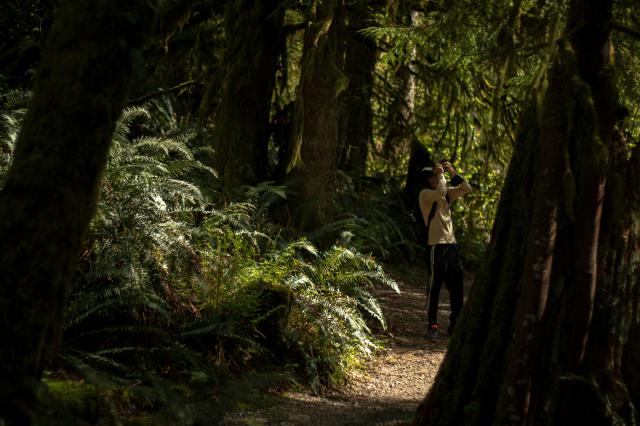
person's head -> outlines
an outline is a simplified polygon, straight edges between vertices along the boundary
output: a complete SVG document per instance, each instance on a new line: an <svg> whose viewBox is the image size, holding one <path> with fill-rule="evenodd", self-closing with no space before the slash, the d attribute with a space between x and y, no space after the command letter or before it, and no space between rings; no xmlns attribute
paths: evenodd
<svg viewBox="0 0 640 426"><path fill-rule="evenodd" d="M430 189L435 189L437 184L437 180L435 174L435 167L433 166L429 166L422 169L421 170L421 181L427 185Z"/></svg>

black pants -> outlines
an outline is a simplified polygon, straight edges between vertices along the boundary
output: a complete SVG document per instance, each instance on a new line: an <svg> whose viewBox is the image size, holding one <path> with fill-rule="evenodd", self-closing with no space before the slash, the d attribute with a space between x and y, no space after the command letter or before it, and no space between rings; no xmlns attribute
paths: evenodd
<svg viewBox="0 0 640 426"><path fill-rule="evenodd" d="M427 291L428 295L428 321L429 325L438 323L437 319L437 315L440 291L444 281L449 292L451 307L450 325L447 331L452 332L463 305L463 269L456 244L437 244L429 247L428 254L428 266L429 278Z"/></svg>

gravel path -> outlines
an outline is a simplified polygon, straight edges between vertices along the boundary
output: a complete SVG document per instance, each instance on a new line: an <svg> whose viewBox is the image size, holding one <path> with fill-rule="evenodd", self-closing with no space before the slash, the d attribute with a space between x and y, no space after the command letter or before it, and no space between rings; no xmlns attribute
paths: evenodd
<svg viewBox="0 0 640 426"><path fill-rule="evenodd" d="M375 293L381 302L388 322L387 330L377 335L386 341L386 348L365 364L364 368L351 374L346 385L341 389L321 396L298 392L285 392L275 395L269 408L235 413L226 417L223 424L228 425L410 425L417 405L431 387L446 350L447 338L436 341L426 341L423 337L426 325L424 276L426 272L420 265L409 267L390 266L385 269L398 281L401 291L400 296L392 291L380 290ZM448 295L446 290L441 292L440 305L440 320L446 328L449 314Z"/></svg>

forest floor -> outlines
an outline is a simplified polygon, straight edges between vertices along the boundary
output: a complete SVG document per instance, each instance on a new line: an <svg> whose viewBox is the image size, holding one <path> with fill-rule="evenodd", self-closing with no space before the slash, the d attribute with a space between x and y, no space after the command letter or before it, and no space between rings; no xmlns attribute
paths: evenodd
<svg viewBox="0 0 640 426"><path fill-rule="evenodd" d="M261 407L253 407L231 413L225 417L223 424L231 425L407 425L411 423L416 408L431 386L444 356L448 342L446 337L433 341L425 340L426 322L426 265L390 265L384 268L397 281L401 291L399 295L390 290L380 289L375 292L382 305L388 325L387 330L376 333L377 337L385 342L385 347L359 369L351 373L343 387L315 395L310 393L289 391L271 393ZM440 300L439 319L445 331L450 311L448 292L443 289ZM471 281L471 276L465 276L465 297Z"/></svg>

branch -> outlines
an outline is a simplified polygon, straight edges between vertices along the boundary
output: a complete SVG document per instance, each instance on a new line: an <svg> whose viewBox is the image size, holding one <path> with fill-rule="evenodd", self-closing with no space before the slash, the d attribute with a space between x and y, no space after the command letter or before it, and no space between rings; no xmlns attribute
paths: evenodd
<svg viewBox="0 0 640 426"><path fill-rule="evenodd" d="M621 32L637 39L640 40L640 29L633 28L623 24L616 22L611 22L613 29L617 30Z"/></svg>
<svg viewBox="0 0 640 426"><path fill-rule="evenodd" d="M133 105L140 104L154 97L180 90L180 89L194 85L201 80L202 80L203 76L201 76L193 80L181 83L177 85L170 88L166 89L161 88L153 92L144 95L137 98L131 99L127 101L127 105Z"/></svg>

